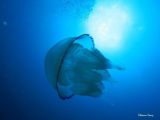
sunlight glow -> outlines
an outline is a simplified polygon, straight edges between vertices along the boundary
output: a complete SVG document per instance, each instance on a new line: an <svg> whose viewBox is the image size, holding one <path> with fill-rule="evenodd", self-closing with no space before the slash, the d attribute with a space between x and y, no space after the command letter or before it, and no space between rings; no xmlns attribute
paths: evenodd
<svg viewBox="0 0 160 120"><path fill-rule="evenodd" d="M86 22L86 28L88 33L94 38L95 42L95 44L98 48L112 51L116 51L120 49L123 45L123 40L129 26L130 22L130 18L129 13L123 6L118 4L114 4L109 6L107 6L104 4L100 4L96 5L92 12L90 14Z"/></svg>

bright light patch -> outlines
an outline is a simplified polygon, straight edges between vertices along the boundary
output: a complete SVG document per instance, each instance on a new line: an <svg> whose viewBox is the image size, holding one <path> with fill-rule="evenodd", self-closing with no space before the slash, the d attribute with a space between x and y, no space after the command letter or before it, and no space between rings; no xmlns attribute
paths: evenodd
<svg viewBox="0 0 160 120"><path fill-rule="evenodd" d="M130 23L130 17L128 11L121 5L116 4L109 6L104 5L106 4L99 4L93 9L92 13L90 13L89 17L86 22L87 32L93 37L95 41L95 45L100 49L108 50L111 51L115 51L120 50L120 49L122 46L124 41L123 40L124 36L126 33Z"/></svg>

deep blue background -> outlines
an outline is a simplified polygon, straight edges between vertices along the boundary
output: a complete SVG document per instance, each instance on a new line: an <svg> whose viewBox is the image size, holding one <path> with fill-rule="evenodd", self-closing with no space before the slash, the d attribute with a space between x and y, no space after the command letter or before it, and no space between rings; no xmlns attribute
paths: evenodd
<svg viewBox="0 0 160 120"><path fill-rule="evenodd" d="M89 13L95 2L90 0L89 6L85 7L80 6L80 3L72 5L68 2L51 0L0 0L0 45L1 52L0 63L1 67L0 88L0 120L56 120L80 120L84 119L101 120L122 120L151 119L160 120L160 114L160 58L160 34L159 30L160 26L160 2L157 0L135 0L121 1L131 7L134 12L135 20L137 23L137 27L139 23L144 26L144 30L138 33L134 27L128 38L128 43L134 41L126 47L123 53L116 56L123 62L126 68L124 72L111 71L112 75L117 81L117 82L106 85L106 91L102 97L98 98L81 97L77 96L72 99L65 101L60 100L54 90L46 79L44 72L44 59L47 51L54 43L63 38L70 36L74 36L82 34L85 31L81 25ZM146 113L154 114L154 118L144 118L138 117L138 113ZM6 21L7 25L3 22Z"/></svg>

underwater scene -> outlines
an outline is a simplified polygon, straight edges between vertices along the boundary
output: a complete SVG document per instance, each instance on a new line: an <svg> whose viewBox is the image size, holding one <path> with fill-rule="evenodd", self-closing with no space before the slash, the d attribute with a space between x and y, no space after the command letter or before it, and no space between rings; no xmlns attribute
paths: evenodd
<svg viewBox="0 0 160 120"><path fill-rule="evenodd" d="M160 120L160 30L160 1L156 0L0 0L0 54L0 120Z"/></svg>

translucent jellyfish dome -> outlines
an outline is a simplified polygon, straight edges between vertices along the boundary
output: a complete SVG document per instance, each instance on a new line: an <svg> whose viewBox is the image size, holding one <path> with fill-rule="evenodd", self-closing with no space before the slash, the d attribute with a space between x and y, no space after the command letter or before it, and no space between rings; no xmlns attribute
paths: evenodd
<svg viewBox="0 0 160 120"><path fill-rule="evenodd" d="M108 69L114 68L121 69L120 67L112 65L110 61L106 58L104 57L100 51L95 48L93 38L88 34L84 34L77 37L68 38L63 40L62 40L52 47L48 52L45 59L45 69L47 78L50 82L57 92L59 97L62 99L68 99L76 95L86 96L97 97L101 95L102 95L104 88L103 80L107 81L110 77L110 73L109 75Z"/></svg>

